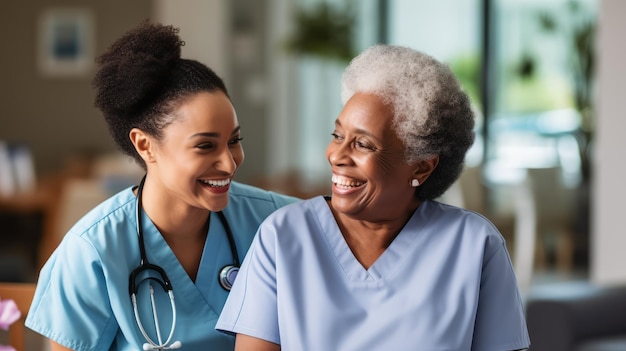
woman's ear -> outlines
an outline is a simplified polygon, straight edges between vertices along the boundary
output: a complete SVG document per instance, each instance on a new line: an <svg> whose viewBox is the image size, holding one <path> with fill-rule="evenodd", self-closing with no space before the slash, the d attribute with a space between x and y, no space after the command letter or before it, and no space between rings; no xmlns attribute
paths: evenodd
<svg viewBox="0 0 626 351"><path fill-rule="evenodd" d="M137 128L133 128L129 133L129 137L137 152L142 158L146 164L150 163L155 161L154 148L154 144L152 138L142 130Z"/></svg>
<svg viewBox="0 0 626 351"><path fill-rule="evenodd" d="M439 156L437 154L436 156L423 160L417 162L417 167L413 175L413 179L416 179L418 183L416 184L423 184L428 178L438 165L439 160Z"/></svg>

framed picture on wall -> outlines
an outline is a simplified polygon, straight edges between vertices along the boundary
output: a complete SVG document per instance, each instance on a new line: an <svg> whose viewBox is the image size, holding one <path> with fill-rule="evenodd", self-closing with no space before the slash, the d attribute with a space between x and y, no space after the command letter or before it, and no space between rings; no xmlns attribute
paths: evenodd
<svg viewBox="0 0 626 351"><path fill-rule="evenodd" d="M46 76L82 76L88 74L93 65L95 42L93 13L87 8L52 8L41 13L39 24L38 65L42 74Z"/></svg>

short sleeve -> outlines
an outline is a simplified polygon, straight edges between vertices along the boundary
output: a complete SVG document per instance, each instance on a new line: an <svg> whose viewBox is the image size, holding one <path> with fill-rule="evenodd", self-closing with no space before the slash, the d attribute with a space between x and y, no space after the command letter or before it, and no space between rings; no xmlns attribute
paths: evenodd
<svg viewBox="0 0 626 351"><path fill-rule="evenodd" d="M216 329L223 332L245 334L275 343L280 344L277 307L275 251L276 235L272 226L265 222L259 230L250 248L216 325Z"/></svg>
<svg viewBox="0 0 626 351"><path fill-rule="evenodd" d="M478 306L473 337L472 350L481 351L496 351L526 349L530 343L526 325L522 301L517 286L516 279L510 259L506 250L504 241L491 256L486 256L483 265Z"/></svg>
<svg viewBox="0 0 626 351"><path fill-rule="evenodd" d="M94 247L80 236L68 233L60 245L40 272L37 289L26 322L26 326L60 344L78 351L87 350L108 350L115 336L117 328L106 289L106 283L100 260Z"/></svg>

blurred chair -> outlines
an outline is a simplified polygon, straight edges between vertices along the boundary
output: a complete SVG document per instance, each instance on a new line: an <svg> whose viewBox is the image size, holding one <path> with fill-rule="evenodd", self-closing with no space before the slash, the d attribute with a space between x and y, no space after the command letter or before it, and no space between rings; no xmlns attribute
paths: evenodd
<svg viewBox="0 0 626 351"><path fill-rule="evenodd" d="M562 180L562 169L558 167L550 167L546 168L531 168L527 170L527 178L532 194L536 219L535 230L537 234L535 262L538 269L545 269L549 264L550 253L554 253L556 268L560 271L565 272L570 271L573 267L574 241L573 242L572 222L575 202L573 190L566 187Z"/></svg>
<svg viewBox="0 0 626 351"><path fill-rule="evenodd" d="M106 192L102 183L98 179L88 178L86 179L76 178L66 180L63 186L63 190L59 200L57 223L57 240L59 243L70 228L84 215L93 208L108 197L108 193Z"/></svg>
<svg viewBox="0 0 626 351"><path fill-rule="evenodd" d="M494 210L489 205L487 198L488 189L483 180L481 167L466 167L459 178L439 200L445 203L468 209L481 214L491 221L507 240L507 246L512 259L520 290L524 295L529 288L533 273L535 242L536 215L534 197L529 182L525 181L508 187L507 192L511 194L510 211Z"/></svg>
<svg viewBox="0 0 626 351"><path fill-rule="evenodd" d="M458 181L461 191L463 207L480 213L484 215L488 215L487 202L487 190L483 180L482 170L481 167L465 167Z"/></svg>
<svg viewBox="0 0 626 351"><path fill-rule="evenodd" d="M563 184L561 167L537 168L527 169L524 179L513 184L501 185L492 191L498 191L499 202L493 203L488 201L488 188L483 181L481 169L477 167L466 167L457 181L439 200L442 202L461 207L480 213L492 221L506 239L520 289L523 295L528 292L535 269L545 269L549 264L550 255L554 253L557 269L562 272L569 272L573 267L574 246L573 233L571 227L575 202L573 189L568 188ZM506 199L506 204L501 202Z"/></svg>
<svg viewBox="0 0 626 351"><path fill-rule="evenodd" d="M482 170L480 166L465 167L458 179L438 200L441 202L467 209L481 214L490 220L498 229L506 239L514 239L513 235L515 214L508 212L494 211L489 204L488 197L488 188L483 179Z"/></svg>
<svg viewBox="0 0 626 351"><path fill-rule="evenodd" d="M26 337L27 329L24 325L25 319L31 304L35 292L36 284L32 283L12 283L0 282L0 298L14 300L22 315L19 320L12 324L9 329L9 344L17 350L15 351L26 351Z"/></svg>
<svg viewBox="0 0 626 351"><path fill-rule="evenodd" d="M487 214L486 203L486 188L482 179L482 172L480 167L465 167L456 182L443 194L439 200L444 203L459 207L465 208L485 215Z"/></svg>
<svg viewBox="0 0 626 351"><path fill-rule="evenodd" d="M537 216L536 203L529 179L526 177L522 182L515 185L514 194L514 211L515 215L514 234L514 249L512 254L512 258L520 291L523 296L527 295L530 288L533 275L536 250L536 240Z"/></svg>
<svg viewBox="0 0 626 351"><path fill-rule="evenodd" d="M115 193L138 182L145 171L127 156L117 153L71 159L68 169L58 182L54 207L40 254L41 266L46 261L71 227L83 216L89 211Z"/></svg>

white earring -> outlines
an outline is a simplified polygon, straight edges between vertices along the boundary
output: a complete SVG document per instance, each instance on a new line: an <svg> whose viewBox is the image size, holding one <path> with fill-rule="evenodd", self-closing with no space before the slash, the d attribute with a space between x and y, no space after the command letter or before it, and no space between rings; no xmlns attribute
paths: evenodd
<svg viewBox="0 0 626 351"><path fill-rule="evenodd" d="M416 187L420 185L419 181L417 180L419 179L412 179L411 181L411 185L412 187Z"/></svg>

